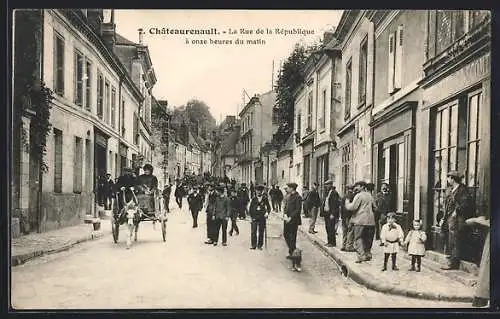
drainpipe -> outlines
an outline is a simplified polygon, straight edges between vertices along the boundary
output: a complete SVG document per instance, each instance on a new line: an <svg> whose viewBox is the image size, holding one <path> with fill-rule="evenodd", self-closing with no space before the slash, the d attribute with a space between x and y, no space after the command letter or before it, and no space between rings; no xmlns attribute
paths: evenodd
<svg viewBox="0 0 500 319"><path fill-rule="evenodd" d="M37 202L37 212L36 216L37 220L37 231L39 234L42 230L41 224L42 222L42 212L41 214L42 206L42 202L43 180L43 172L39 166L38 173L39 173L38 178ZM44 12L42 8L40 11L40 23L41 25L40 30L41 34L40 39L40 48L39 46L40 54L40 81L43 82L44 76L43 70L44 52L43 48L44 30Z"/></svg>

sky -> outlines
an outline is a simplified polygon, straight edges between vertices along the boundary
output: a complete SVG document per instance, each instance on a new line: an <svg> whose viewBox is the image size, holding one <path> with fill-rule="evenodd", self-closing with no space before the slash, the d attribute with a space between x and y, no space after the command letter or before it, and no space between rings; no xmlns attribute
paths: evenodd
<svg viewBox="0 0 500 319"><path fill-rule="evenodd" d="M269 91L272 87L274 60L274 81L276 81L280 63L289 56L297 42L312 43L322 39L324 31L330 30L337 25L342 14L342 10L179 10L115 10L115 21L117 33L134 42L139 42L139 27L144 29L144 42L148 47L157 79L153 94L158 99L166 99L171 107L185 105L189 99L198 99L204 101L209 107L212 114L218 123L228 115L235 115L242 107L244 102L248 102L248 97L243 100L243 89L251 96ZM152 27L153 31L165 29L207 29L216 28L220 35L212 35L150 34ZM296 34L278 34L274 31L278 29L302 29L306 35ZM251 44L235 45L236 39L249 40L264 40L266 44ZM232 44L210 44L210 40L231 40ZM253 34L240 34L242 28L253 31ZM237 34L230 34L229 29L235 30ZM207 44L193 42L207 40ZM255 34L260 28L264 34ZM270 29L273 34L265 34Z"/></svg>

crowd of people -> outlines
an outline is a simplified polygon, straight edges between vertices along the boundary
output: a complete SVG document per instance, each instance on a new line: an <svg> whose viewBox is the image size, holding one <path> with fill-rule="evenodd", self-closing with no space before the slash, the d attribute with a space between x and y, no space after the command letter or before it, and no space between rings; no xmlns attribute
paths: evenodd
<svg viewBox="0 0 500 319"><path fill-rule="evenodd" d="M271 211L282 214L284 222L283 235L288 248L287 258L292 260L292 270L301 271L300 263L301 253L296 244L298 227L302 224L302 217L309 218L308 231L313 234L317 233L316 226L318 216L324 219L326 234L326 246L333 247L340 245L342 251L357 253L356 263L362 263L372 259L372 248L374 240L379 240L384 252L382 271L387 271L390 257L392 271L398 271L397 255L401 247L412 257L409 271L420 272L422 258L425 254L426 233L422 228L422 221L418 219L412 221L412 227L405 236L402 227L398 224L389 185L383 182L378 193L374 194L374 185L361 181L346 187L345 195L341 196L331 180L325 181L321 197L317 183L313 183L311 190L304 186L302 194L298 193L296 183L287 183L284 194L277 184L269 187L265 184L255 185L252 181L249 186L244 183L239 184L233 179L205 175L188 175L180 179L176 179L174 196L178 207L182 208L183 198L186 197L193 221L192 228L198 228L199 213L204 210L206 214L206 244L217 246L220 240L223 247L228 245L228 236L239 235L238 220L251 220L251 249L262 250L265 244L267 220ZM449 263L441 269L446 270L458 269L462 254L465 227L468 223L489 226L489 220L472 218L472 202L460 173L451 170L448 175L449 191L446 198L445 212L440 216L439 224L446 239L446 251ZM170 211L170 197L174 184L169 182L160 192L152 165L146 164L143 168L144 174L138 176L130 169L125 169L123 175L113 182L109 174L98 181L98 201L106 206L113 195L131 186L136 186L143 192L161 194L165 210ZM475 305L483 305L486 299L485 284L480 285L479 294L475 301ZM485 248L481 269L485 268L484 264L489 263L489 249ZM339 226L342 230L342 242L338 244L337 235ZM489 273L481 270L481 277L489 277Z"/></svg>

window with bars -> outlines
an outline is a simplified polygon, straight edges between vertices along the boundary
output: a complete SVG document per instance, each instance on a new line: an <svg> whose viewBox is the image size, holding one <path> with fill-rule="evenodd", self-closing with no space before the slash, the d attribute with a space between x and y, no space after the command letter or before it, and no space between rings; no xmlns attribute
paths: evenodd
<svg viewBox="0 0 500 319"><path fill-rule="evenodd" d="M102 74L103 73L98 72L97 83L97 114L98 118L102 120L104 115L104 78Z"/></svg>
<svg viewBox="0 0 500 319"><path fill-rule="evenodd" d="M54 186L54 193L62 193L62 186L63 164L63 133L61 130L54 128Z"/></svg>
<svg viewBox="0 0 500 319"><path fill-rule="evenodd" d="M92 107L92 82L91 82L93 74L92 71L92 62L88 60L86 60L86 70L84 75L85 83L85 106L86 110L90 111Z"/></svg>
<svg viewBox="0 0 500 319"><path fill-rule="evenodd" d="M352 59L351 59L347 62L346 67L346 80L345 87L346 85L345 92L345 102L344 104L345 108L344 119L349 119L351 114L351 100L352 72Z"/></svg>
<svg viewBox="0 0 500 319"><path fill-rule="evenodd" d="M58 33L54 31L54 43L53 54L54 76L54 92L60 96L64 96L65 82L64 72L65 56L64 52L65 48L65 42L63 37Z"/></svg>
<svg viewBox="0 0 500 319"><path fill-rule="evenodd" d="M307 110L307 125L306 129L309 133L312 129L313 108L313 91L310 91L308 95Z"/></svg>
<svg viewBox="0 0 500 319"><path fill-rule="evenodd" d="M112 86L111 93L111 124L114 129L116 126L116 89L113 87Z"/></svg>
<svg viewBox="0 0 500 319"><path fill-rule="evenodd" d="M341 152L342 174L342 194L346 194L347 189L347 185L351 184L352 178L351 166L352 164L351 145L352 144L348 143L341 148Z"/></svg>
<svg viewBox="0 0 500 319"><path fill-rule="evenodd" d="M477 202L478 194L481 190L478 181L479 146L480 142L480 114L482 93L481 90L468 93L459 97L453 101L436 108L433 115L433 138L432 142L433 168L434 173L432 177L433 197L433 212L434 218L433 222L439 222L438 217L444 215L445 205L445 200L447 189L447 173L452 170L456 170L460 172L465 172L465 180L463 181L469 189L471 197L477 206Z"/></svg>
<svg viewBox="0 0 500 319"><path fill-rule="evenodd" d="M76 50L75 49L74 62L75 87L74 100L75 104L80 105L78 106L83 106L84 74L84 57L82 53Z"/></svg>
<svg viewBox="0 0 500 319"><path fill-rule="evenodd" d="M361 41L359 60L359 91L358 102L360 107L364 105L366 101L367 78L367 64L368 46L367 48L368 43L368 39L366 36L362 42Z"/></svg>

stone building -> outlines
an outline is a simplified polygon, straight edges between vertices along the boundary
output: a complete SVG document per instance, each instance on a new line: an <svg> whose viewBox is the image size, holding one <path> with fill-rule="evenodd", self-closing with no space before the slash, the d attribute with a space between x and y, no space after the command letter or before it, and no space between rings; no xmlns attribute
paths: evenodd
<svg viewBox="0 0 500 319"><path fill-rule="evenodd" d="M29 86L36 88L41 81L54 92L50 115L51 130L47 138L47 150L45 158L48 168L47 173L41 173L36 158L29 148L22 147L21 140L14 135L13 143L12 192L13 218L21 218L21 231L25 233L32 231L44 231L80 223L86 215L94 212L94 197L95 183L99 175L107 173L117 177L122 167L131 165L134 158L149 157L151 144L140 146L131 130L124 130L143 122L145 139L149 139L146 114L139 118L132 116L139 113L145 97L141 85L134 80L138 74L125 66L116 54L116 37L113 11L97 9L49 9L44 10L16 10L14 18L14 90L25 96L30 94L23 91L26 78L30 81ZM27 133L29 146L29 131L35 129L30 120L36 113L28 100L25 110L19 116ZM147 72L150 77L149 85L154 84L154 72L149 61ZM15 115L22 103L15 99L14 104ZM25 56L35 56L33 60L27 61ZM144 62L139 62L140 67L144 67Z"/></svg>

